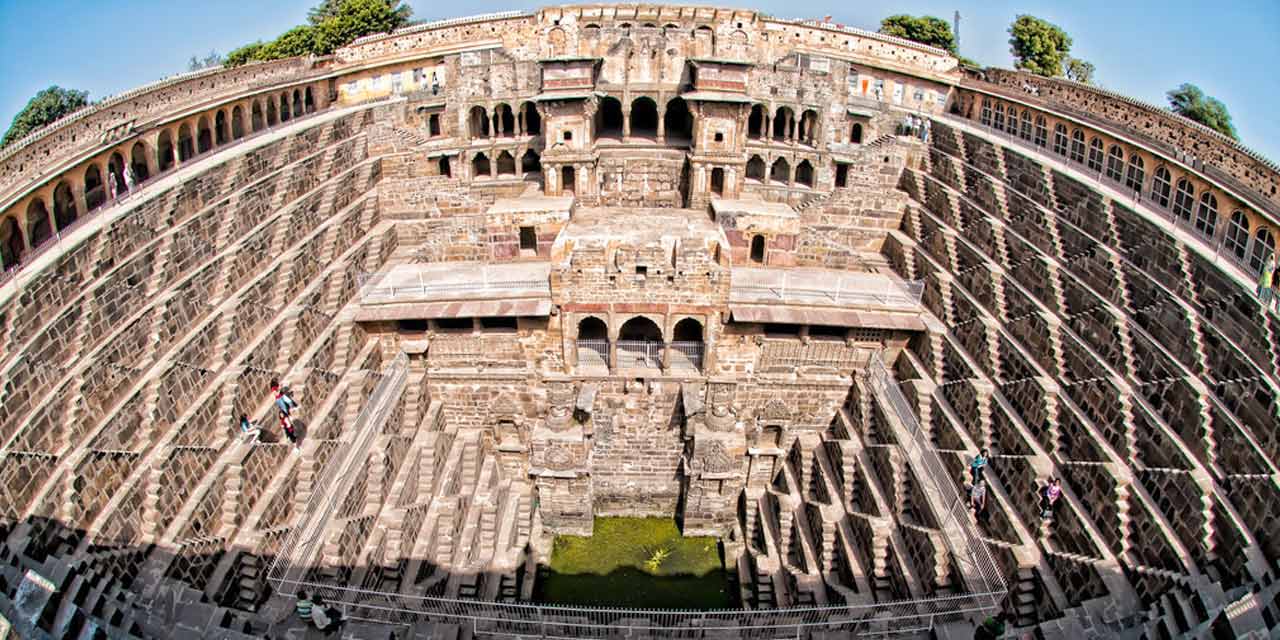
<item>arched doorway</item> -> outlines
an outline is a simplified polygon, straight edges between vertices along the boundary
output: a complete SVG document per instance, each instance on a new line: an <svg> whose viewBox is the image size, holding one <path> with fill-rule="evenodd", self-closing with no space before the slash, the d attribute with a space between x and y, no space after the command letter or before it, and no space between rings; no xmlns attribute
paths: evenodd
<svg viewBox="0 0 1280 640"><path fill-rule="evenodd" d="M115 181L115 196L120 196L129 191L128 183L126 179L124 170L125 166L123 156L118 152L112 154L107 165L108 174L108 182L113 176Z"/></svg>
<svg viewBox="0 0 1280 640"><path fill-rule="evenodd" d="M243 109L241 105L237 105L232 109L231 122L231 133L232 139L241 139L244 135Z"/></svg>
<svg viewBox="0 0 1280 640"><path fill-rule="evenodd" d="M62 181L55 187L54 196L54 213L55 223L59 231L63 230L77 219L77 212L74 198L71 187L68 182Z"/></svg>
<svg viewBox="0 0 1280 640"><path fill-rule="evenodd" d="M215 115L214 130L214 137L215 145L221 146L227 143L230 138L226 112L220 109Z"/></svg>
<svg viewBox="0 0 1280 640"><path fill-rule="evenodd" d="M448 156L443 156L439 158L438 163L439 175L447 177L451 177L451 168Z"/></svg>
<svg viewBox="0 0 1280 640"><path fill-rule="evenodd" d="M497 173L501 176L512 176L516 174L515 160L510 151L503 150L497 158Z"/></svg>
<svg viewBox="0 0 1280 640"><path fill-rule="evenodd" d="M576 341L578 365L589 367L602 367L607 368L609 364L609 354L608 333L606 323L597 317L589 316L579 321Z"/></svg>
<svg viewBox="0 0 1280 640"><path fill-rule="evenodd" d="M561 171L562 178L561 185L561 192L571 194L575 192L575 169L571 166L564 166Z"/></svg>
<svg viewBox="0 0 1280 640"><path fill-rule="evenodd" d="M682 98L676 97L668 102L663 118L664 134L666 140L671 141L683 146L692 141L693 133L693 119L686 102Z"/></svg>
<svg viewBox="0 0 1280 640"><path fill-rule="evenodd" d="M140 141L134 144L131 150L131 167L134 177L135 183L140 183L150 178L147 162L147 150L145 144Z"/></svg>
<svg viewBox="0 0 1280 640"><path fill-rule="evenodd" d="M799 124L799 129L797 137L803 144L813 145L816 141L816 134L818 117L816 112L812 110L805 110L802 114Z"/></svg>
<svg viewBox="0 0 1280 640"><path fill-rule="evenodd" d="M774 182L779 182L785 185L789 184L791 179L789 162L784 158L779 158L772 164L770 175L770 180Z"/></svg>
<svg viewBox="0 0 1280 640"><path fill-rule="evenodd" d="M53 233L47 209L43 200L31 200L27 210L27 236L30 240L30 247L38 248L51 237Z"/></svg>
<svg viewBox="0 0 1280 640"><path fill-rule="evenodd" d="M256 132L264 128L265 124L262 108L259 102L254 101L251 106L251 131Z"/></svg>
<svg viewBox="0 0 1280 640"><path fill-rule="evenodd" d="M515 135L515 116L510 106L505 104L500 104L495 107L495 115L497 119L497 135L504 137L511 137Z"/></svg>
<svg viewBox="0 0 1280 640"><path fill-rule="evenodd" d="M180 161L185 162L191 159L195 153L195 147L191 132L190 127L186 122L179 126L178 139L178 156Z"/></svg>
<svg viewBox="0 0 1280 640"><path fill-rule="evenodd" d="M158 170L162 172L167 170L172 167L175 161L175 151L170 132L166 130L160 133L157 142L157 162Z"/></svg>
<svg viewBox="0 0 1280 640"><path fill-rule="evenodd" d="M618 364L620 368L659 368L661 364L663 341L662 332L658 325L648 318L637 316L624 323L620 329L617 346Z"/></svg>
<svg viewBox="0 0 1280 640"><path fill-rule="evenodd" d="M304 91L304 110L309 114L314 112L316 108L312 90L310 87L306 87Z"/></svg>
<svg viewBox="0 0 1280 640"><path fill-rule="evenodd" d="M279 102L279 110L280 122L288 122L291 118L288 94L286 93L280 95Z"/></svg>
<svg viewBox="0 0 1280 640"><path fill-rule="evenodd" d="M18 265L22 258L25 249L23 241L23 235L19 224L13 216L8 216L0 224L0 269L7 270Z"/></svg>
<svg viewBox="0 0 1280 640"><path fill-rule="evenodd" d="M620 101L612 97L606 97L601 100L600 107L597 117L597 138L621 138L623 126L623 114Z"/></svg>
<svg viewBox="0 0 1280 640"><path fill-rule="evenodd" d="M213 137L212 132L209 127L208 119L203 116L198 120L197 147L197 153L202 154L210 150L213 146Z"/></svg>
<svg viewBox="0 0 1280 640"><path fill-rule="evenodd" d="M642 96L634 100L631 106L631 135L656 139L657 133L658 118L657 105L651 98Z"/></svg>
<svg viewBox="0 0 1280 640"><path fill-rule="evenodd" d="M807 160L803 160L796 166L796 183L812 188L814 184L814 178L812 165Z"/></svg>
<svg viewBox="0 0 1280 640"><path fill-rule="evenodd" d="M853 123L850 138L851 144L861 144L863 137L863 128L861 123Z"/></svg>
<svg viewBox="0 0 1280 640"><path fill-rule="evenodd" d="M540 156L534 150L529 149L522 155L521 162L521 170L525 173L537 173L541 172Z"/></svg>
<svg viewBox="0 0 1280 640"><path fill-rule="evenodd" d="M752 238L750 249L750 260L754 263L763 264L765 261L765 251L766 247L765 238L761 235L757 235Z"/></svg>
<svg viewBox="0 0 1280 640"><path fill-rule="evenodd" d="M276 105L274 100L269 97L266 100L266 122L268 127L275 126L278 122Z"/></svg>
<svg viewBox="0 0 1280 640"><path fill-rule="evenodd" d="M293 100L292 111L295 117L299 116L303 114L303 108L302 95L301 90L295 89L292 96Z"/></svg>
<svg viewBox="0 0 1280 640"><path fill-rule="evenodd" d="M694 318L684 318L677 323L673 329L673 339L670 346L670 364L672 369L684 369L701 370L703 361L704 345L703 324Z"/></svg>
<svg viewBox="0 0 1280 640"><path fill-rule="evenodd" d="M748 137L754 139L762 139L764 136L764 117L765 111L763 105L757 104L752 107L748 120Z"/></svg>
<svg viewBox="0 0 1280 640"><path fill-rule="evenodd" d="M94 164L90 164L86 170L84 176L84 188L86 205L87 209L91 211L102 205L106 200L106 192L98 165Z"/></svg>
<svg viewBox="0 0 1280 640"><path fill-rule="evenodd" d="M487 157L484 153L479 153L474 156L472 163L472 178L489 177L491 172L491 168L490 163Z"/></svg>
<svg viewBox="0 0 1280 640"><path fill-rule="evenodd" d="M766 167L763 159L758 155L753 155L748 162L746 166L746 172L745 177L749 180L754 180L762 182L766 179Z"/></svg>
<svg viewBox="0 0 1280 640"><path fill-rule="evenodd" d="M710 182L710 188L712 193L719 196L724 196L724 190L725 174L723 168L713 168L711 173Z"/></svg>
<svg viewBox="0 0 1280 640"><path fill-rule="evenodd" d="M775 141L786 141L792 134L795 124L794 114L790 108L785 106L777 108L773 121L773 127L772 136Z"/></svg>
<svg viewBox="0 0 1280 640"><path fill-rule="evenodd" d="M487 112L482 106L473 106L468 115L469 131L470 137L473 139L489 137L490 124Z"/></svg>
<svg viewBox="0 0 1280 640"><path fill-rule="evenodd" d="M541 135L541 118L535 105L530 102L526 102L521 106L525 135Z"/></svg>

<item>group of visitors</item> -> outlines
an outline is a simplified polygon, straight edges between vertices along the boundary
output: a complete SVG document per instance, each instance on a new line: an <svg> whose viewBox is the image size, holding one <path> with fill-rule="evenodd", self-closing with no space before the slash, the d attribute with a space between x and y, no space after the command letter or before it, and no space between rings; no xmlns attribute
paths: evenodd
<svg viewBox="0 0 1280 640"><path fill-rule="evenodd" d="M1264 309L1280 310L1280 274L1277 274L1277 259L1274 255L1272 259L1265 263L1260 274L1256 292Z"/></svg>
<svg viewBox="0 0 1280 640"><path fill-rule="evenodd" d="M924 142L928 143L931 130L931 122L926 118L912 114L908 114L900 125L899 130L900 135L909 135L918 138Z"/></svg>
<svg viewBox="0 0 1280 640"><path fill-rule="evenodd" d="M976 518L982 519L985 513L987 486L984 475L990 460L989 449L983 448L972 460L969 467L970 475L969 495L970 503ZM1040 514L1043 520L1051 520L1062 491L1060 479L1052 476L1047 483L1038 489Z"/></svg>
<svg viewBox="0 0 1280 640"><path fill-rule="evenodd" d="M318 594L311 600L306 591L299 591L295 611L297 615L303 622L311 624L318 630L322 632L327 636L337 630L344 622L340 611L336 608L326 607L323 598Z"/></svg>
<svg viewBox="0 0 1280 640"><path fill-rule="evenodd" d="M292 397L288 388L280 385L279 381L272 379L270 388L274 398L273 403L278 413L279 422L283 433L294 447L295 451L300 453L300 440L291 414L299 405ZM242 413L240 417L240 426L243 437L248 441L256 440L261 432L261 428Z"/></svg>

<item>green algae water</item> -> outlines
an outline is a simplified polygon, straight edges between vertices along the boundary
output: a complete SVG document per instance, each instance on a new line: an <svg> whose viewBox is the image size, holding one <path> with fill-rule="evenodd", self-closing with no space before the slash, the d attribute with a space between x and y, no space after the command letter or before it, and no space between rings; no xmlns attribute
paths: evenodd
<svg viewBox="0 0 1280 640"><path fill-rule="evenodd" d="M660 518L618 518L595 518L592 537L556 536L550 566L540 567L535 597L540 602L571 605L643 608L716 609L736 607L717 541L714 537L682 537L673 520Z"/></svg>

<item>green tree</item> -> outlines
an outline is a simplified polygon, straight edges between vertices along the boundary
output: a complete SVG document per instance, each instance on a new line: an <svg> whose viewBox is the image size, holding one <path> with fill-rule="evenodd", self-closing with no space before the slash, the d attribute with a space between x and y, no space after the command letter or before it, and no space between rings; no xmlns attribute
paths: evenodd
<svg viewBox="0 0 1280 640"><path fill-rule="evenodd" d="M1065 78L1085 84L1092 84L1092 79L1096 70L1093 64L1082 59L1071 57L1065 62Z"/></svg>
<svg viewBox="0 0 1280 640"><path fill-rule="evenodd" d="M957 44L950 24L944 20L933 16L921 16L917 17L904 14L898 14L883 19L880 24L879 33L902 38L943 49L953 54L957 54Z"/></svg>
<svg viewBox="0 0 1280 640"><path fill-rule="evenodd" d="M250 62L264 60L264 56L267 45L261 41L258 41L245 45L230 51L226 56L223 64L228 67L233 67L242 65Z"/></svg>
<svg viewBox="0 0 1280 640"><path fill-rule="evenodd" d="M1069 54L1072 40L1060 27L1030 15L1023 14L1018 16L1009 28L1011 52L1015 59L1015 67L1026 70L1039 75L1051 77L1063 75L1063 66Z"/></svg>
<svg viewBox="0 0 1280 640"><path fill-rule="evenodd" d="M327 54L365 35L389 32L407 24L412 9L405 5L397 5L395 0L327 0L321 7L333 2L337 4L336 12L316 25L316 54Z"/></svg>
<svg viewBox="0 0 1280 640"><path fill-rule="evenodd" d="M308 20L313 26L317 26L329 19L336 17L341 13L343 8L350 0L322 0L322 2L308 11ZM396 0L383 0L383 4L386 4L397 17L398 23L395 28L406 25L412 16L412 8L405 4L397 4Z"/></svg>
<svg viewBox="0 0 1280 640"><path fill-rule="evenodd" d="M6 146L31 132L47 125L67 115L88 104L88 92L61 88L55 85L38 92L16 116L0 142L0 147Z"/></svg>
<svg viewBox="0 0 1280 640"><path fill-rule="evenodd" d="M1235 140L1239 139L1226 105L1214 97L1206 96L1198 86L1188 83L1184 83L1177 88L1168 92L1167 95L1172 111L1215 130Z"/></svg>
<svg viewBox="0 0 1280 640"><path fill-rule="evenodd" d="M309 55L318 53L317 40L317 28L307 25L302 25L293 28L280 35L277 39L267 45L261 53L261 60L273 60L282 58Z"/></svg>
<svg viewBox="0 0 1280 640"><path fill-rule="evenodd" d="M217 52L211 50L208 55L201 59L194 55L190 59L188 63L188 71L197 71L203 69L216 67L222 65L224 62L223 56Z"/></svg>

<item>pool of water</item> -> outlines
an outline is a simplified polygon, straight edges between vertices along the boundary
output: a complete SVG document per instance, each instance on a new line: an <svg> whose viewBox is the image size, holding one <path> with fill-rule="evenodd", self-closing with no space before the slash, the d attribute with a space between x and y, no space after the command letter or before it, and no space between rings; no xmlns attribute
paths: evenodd
<svg viewBox="0 0 1280 640"><path fill-rule="evenodd" d="M738 606L723 563L719 540L712 537L682 537L673 520L660 518L595 518L593 536L556 536L549 566L540 566L535 591L535 601L556 604L642 608L718 609Z"/></svg>

